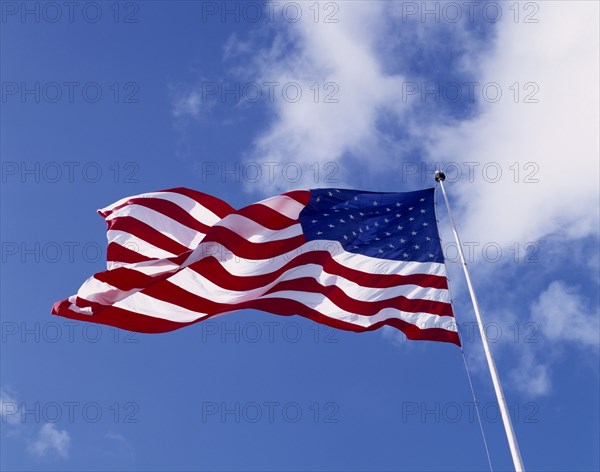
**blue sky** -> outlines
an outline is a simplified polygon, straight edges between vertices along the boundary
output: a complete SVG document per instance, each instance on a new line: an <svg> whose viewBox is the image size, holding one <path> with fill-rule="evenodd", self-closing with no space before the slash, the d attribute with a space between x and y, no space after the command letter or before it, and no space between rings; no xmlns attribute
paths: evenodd
<svg viewBox="0 0 600 472"><path fill-rule="evenodd" d="M291 188L346 187L387 191L411 190L433 186L432 172L439 164L448 174L447 186L467 256L527 470L599 470L599 418L598 3L592 2L441 3L405 2L247 2L81 2L71 7L61 2L1 2L1 222L2 262L0 367L1 465L2 470L487 470L487 461L459 348L441 343L408 341L391 329L359 334L336 331L296 317L290 319L246 310L164 335L134 334L50 317L51 304L72 294L88 276L104 269L105 225L94 211L128 195L182 185L215 195L238 207ZM437 201L451 287L494 469L509 470L511 460L444 207Z"/></svg>

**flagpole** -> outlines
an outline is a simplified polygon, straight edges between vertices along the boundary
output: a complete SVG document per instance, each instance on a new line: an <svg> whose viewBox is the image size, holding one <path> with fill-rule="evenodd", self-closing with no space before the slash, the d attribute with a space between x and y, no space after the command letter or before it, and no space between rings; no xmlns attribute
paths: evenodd
<svg viewBox="0 0 600 472"><path fill-rule="evenodd" d="M509 445L514 467L516 472L523 472L524 468L521 457L520 452L502 389L499 378L487 339L484 331L483 324L476 296L471 281L463 251L461 242L458 234L443 183L446 177L440 169L435 172L435 180L439 183L447 208L457 245L474 309L485 354L500 410Z"/></svg>

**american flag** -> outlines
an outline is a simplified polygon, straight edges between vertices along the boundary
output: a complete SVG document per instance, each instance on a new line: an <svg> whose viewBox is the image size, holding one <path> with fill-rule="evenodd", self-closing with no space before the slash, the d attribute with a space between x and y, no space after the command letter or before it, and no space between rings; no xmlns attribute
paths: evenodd
<svg viewBox="0 0 600 472"><path fill-rule="evenodd" d="M107 270L96 274L83 283L77 294L53 305L52 313L66 318L99 323L137 332L157 333L171 331L222 314L242 309L256 309L280 315L299 315L333 327L356 332L370 331L386 325L399 329L410 339L433 340L460 344L449 295L444 262L435 213L434 188L404 193L381 193L342 189L324 189L291 191L236 210L226 203L210 195L184 188L175 188L125 198L99 211L108 224Z"/></svg>

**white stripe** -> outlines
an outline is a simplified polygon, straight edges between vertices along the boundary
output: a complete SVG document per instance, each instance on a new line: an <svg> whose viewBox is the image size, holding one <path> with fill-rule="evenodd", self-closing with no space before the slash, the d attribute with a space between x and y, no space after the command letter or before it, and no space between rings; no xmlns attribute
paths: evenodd
<svg viewBox="0 0 600 472"><path fill-rule="evenodd" d="M229 304L238 303L259 297L280 282L306 277L311 277L325 287L330 286L337 286L347 295L356 300L370 302L385 300L399 296L403 296L411 300L426 300L446 303L450 303L448 291L444 289L426 288L414 285L405 285L386 288L375 288L363 287L343 277L330 274L324 271L320 265L314 264L307 264L287 271L271 283L252 290L236 291L223 288L215 284L203 276L188 268L182 270L168 279L172 283L185 290L196 295L216 302ZM109 306L143 289L133 289L129 291L122 291L107 283L99 281L94 276L85 281L78 292L78 297Z"/></svg>
<svg viewBox="0 0 600 472"><path fill-rule="evenodd" d="M296 256L317 248L312 240L293 251L271 259L250 260L232 255L231 251L220 244L215 242L200 243L181 267L166 260L148 261L137 263L120 263L119 267L124 266L150 276L181 268L186 267L207 257L215 257L229 273L238 276L260 275L276 271L292 260ZM372 274L400 274L404 275L421 274L429 274L445 277L446 273L444 263L427 263L384 260L344 251L340 244L329 241L315 241L321 244L321 248L328 247L331 253L336 254L333 258L341 264L353 269Z"/></svg>
<svg viewBox="0 0 600 472"><path fill-rule="evenodd" d="M403 275L426 274L444 276L446 275L444 263L428 262L401 261L382 259L345 251L339 242L335 241L317 241L321 246L326 248L330 245L334 244L336 249L332 250L334 260L344 266L365 272L380 274L399 274ZM312 241L313 245L316 242Z"/></svg>
<svg viewBox="0 0 600 472"><path fill-rule="evenodd" d="M284 229L280 230L271 230L244 216L237 214L232 214L227 216L214 225L228 228L245 239L251 242L262 242L282 240L294 237L303 234L301 224L295 224Z"/></svg>
<svg viewBox="0 0 600 472"><path fill-rule="evenodd" d="M251 290L237 291L226 289L212 282L207 278L188 268L184 269L168 279L172 283L189 292L201 297L220 303L237 303L256 298L260 296L282 281L287 281L307 277L315 279L319 284L325 287L337 286L347 295L356 300L370 302L385 300L400 296L413 300L426 300L449 303L448 291L443 289L427 288L414 285L404 285L387 288L378 288L364 287L345 278L325 272L322 266L314 264L307 264L287 271L271 283Z"/></svg>
<svg viewBox="0 0 600 472"><path fill-rule="evenodd" d="M127 245L121 244L133 250L138 249L150 257L159 257L158 260L135 263L128 263L113 261L107 263L109 271L122 266L149 276L155 276L180 269L193 261L197 262L205 257L214 256L229 273L235 276L263 275L278 270L298 255L314 248L311 241L296 250L276 258L263 260L245 260L232 256L231 252L223 246L213 242L200 244L183 266L179 266L161 257L173 257L169 253L126 233L121 233ZM299 267L290 269L276 280L278 281L307 276L313 277L323 285L337 285L351 297L360 300L368 300L385 299L401 295L412 298L449 302L449 297L446 290L420 287L415 285L402 286L378 291L375 295L370 291L375 289L361 287L347 279L324 272L320 264L306 264ZM322 246L328 245L332 253L337 254L334 259L348 267L372 274L431 274L445 277L445 264L395 261L389 261L345 252L337 242L337 249L333 249L335 243L321 240ZM224 303L233 303L227 296L246 299L243 294L248 292L233 292L214 285L205 278L196 282L198 286L194 287L187 282L187 278L196 278L193 274L189 275L185 269L170 280L191 292ZM82 287L86 294L83 298L89 299L89 295L93 292L93 288ZM265 289L259 290L266 290L278 282L273 282ZM101 292L113 290L107 287ZM207 287L212 286L213 293ZM118 231L110 231L111 235Z"/></svg>
<svg viewBox="0 0 600 472"><path fill-rule="evenodd" d="M91 308L92 307L81 307L81 308L73 304L72 304L67 308L72 311L77 313L86 315L91 316L93 316L93 312ZM90 321L92 321L91 318Z"/></svg>
<svg viewBox="0 0 600 472"><path fill-rule="evenodd" d="M401 311L393 308L384 308L377 313L371 316L360 315L345 311L340 308L324 295L316 293L312 293L293 291L284 291L266 295L260 298L280 298L296 300L308 307L313 309L330 318L336 319L364 327L368 327L378 322L390 319L400 319L409 323L415 325L421 329L436 328L441 328L453 331L457 331L456 323L454 318L449 316L442 316L426 313L413 313Z"/></svg>
<svg viewBox="0 0 600 472"><path fill-rule="evenodd" d="M130 263L111 261L107 261L108 270L121 267L127 268L149 276L157 276L169 272L174 272L180 269L182 267L167 259L158 259L147 261Z"/></svg>
<svg viewBox="0 0 600 472"><path fill-rule="evenodd" d="M69 309L77 313L88 315L93 315L93 311L92 311L91 307L79 307L75 304L77 296L73 295L68 298L68 300L70 303Z"/></svg>
<svg viewBox="0 0 600 472"><path fill-rule="evenodd" d="M123 291L112 286L93 277L91 277L85 281L79 290L77 296L88 301L99 303L105 305L111 305L118 301L127 297L140 290L141 289L134 289L127 291Z"/></svg>
<svg viewBox="0 0 600 472"><path fill-rule="evenodd" d="M180 266L164 260L148 261L137 263L120 263L119 267L124 266L147 275L154 275L179 268L186 267L207 257L215 257L227 271L234 275L240 276L259 275L269 273L278 270L297 256L318 248L327 249L334 255L333 259L339 263L349 268L372 274L399 274L404 275L427 274L446 277L445 264L433 262L398 261L379 259L368 256L346 252L339 243L328 241L310 241L297 249L271 259L245 259L234 254L218 242L202 242L190 254L186 261ZM132 243L130 249L135 250L136 246Z"/></svg>
<svg viewBox="0 0 600 472"><path fill-rule="evenodd" d="M198 221L208 226L212 226L222 219L206 207L187 196L171 192L158 192L155 197L175 203L188 213Z"/></svg>
<svg viewBox="0 0 600 472"><path fill-rule="evenodd" d="M259 202L254 205L263 205L268 207L292 219L297 219L300 213L305 207L305 205L290 197L283 195L272 197Z"/></svg>
<svg viewBox="0 0 600 472"><path fill-rule="evenodd" d="M198 312L191 311L178 305L163 301L138 292L128 297L124 300L116 302L113 306L156 318L179 322L187 322L196 320L207 316L207 314Z"/></svg>
<svg viewBox="0 0 600 472"><path fill-rule="evenodd" d="M150 208L135 204L132 204L121 208L110 214L105 221L110 221L120 217L129 216L134 218L152 227L164 235L177 242L191 249L196 247L204 238L205 234L190 228L163 214Z"/></svg>
<svg viewBox="0 0 600 472"><path fill-rule="evenodd" d="M400 274L404 275L421 274L427 274L445 276L445 267L443 263L386 260L345 251L339 242L331 241L315 240L306 243L294 250L269 259L244 259L242 255L232 255L231 251L219 243L215 242L201 243L190 255L182 266L187 266L206 257L213 256L232 274L241 276L250 275L259 275L277 270L299 255L316 250L326 250L330 252L338 263L352 269L374 274Z"/></svg>
<svg viewBox="0 0 600 472"><path fill-rule="evenodd" d="M168 258L176 255L163 249L157 247L138 237L120 230L107 230L107 236L109 243L113 242L144 256L154 258Z"/></svg>
<svg viewBox="0 0 600 472"><path fill-rule="evenodd" d="M434 328L440 328L452 331L457 331L454 317L436 315L425 313L410 313L391 308L385 308L371 316L360 315L341 309L325 296L321 294L295 291L285 291L261 296L262 299L279 298L295 300L310 308L315 310L330 318L342 321L363 327L368 327L378 322L396 318L417 326L421 329ZM208 313L195 312L174 304L154 298L139 292L118 303L113 306L156 318L183 323L194 321L206 317ZM233 305L230 311L237 310Z"/></svg>
<svg viewBox="0 0 600 472"><path fill-rule="evenodd" d="M111 211L118 206L123 204L132 199L137 198L159 198L174 203L184 210L192 215L198 221L208 226L211 226L222 219L209 209L200 204L194 200L184 195L173 192L149 192L124 198L100 210L104 212Z"/></svg>

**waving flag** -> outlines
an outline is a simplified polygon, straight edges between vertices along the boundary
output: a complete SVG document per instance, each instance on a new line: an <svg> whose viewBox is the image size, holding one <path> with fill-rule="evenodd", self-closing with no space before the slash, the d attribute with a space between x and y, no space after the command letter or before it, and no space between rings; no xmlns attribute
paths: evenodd
<svg viewBox="0 0 600 472"><path fill-rule="evenodd" d="M107 271L95 274L84 283L76 295L54 305L51 313L68 318L104 324L138 332L154 333L171 331L221 314L242 309L257 309L280 315L299 315L333 327L357 332L374 330L386 324L402 330L408 338L449 342L460 345L449 295L444 262L435 216L434 189L400 193L382 193L337 189L297 190L270 198L237 210L217 198L190 189L175 188L123 199L99 211L108 224Z"/></svg>

